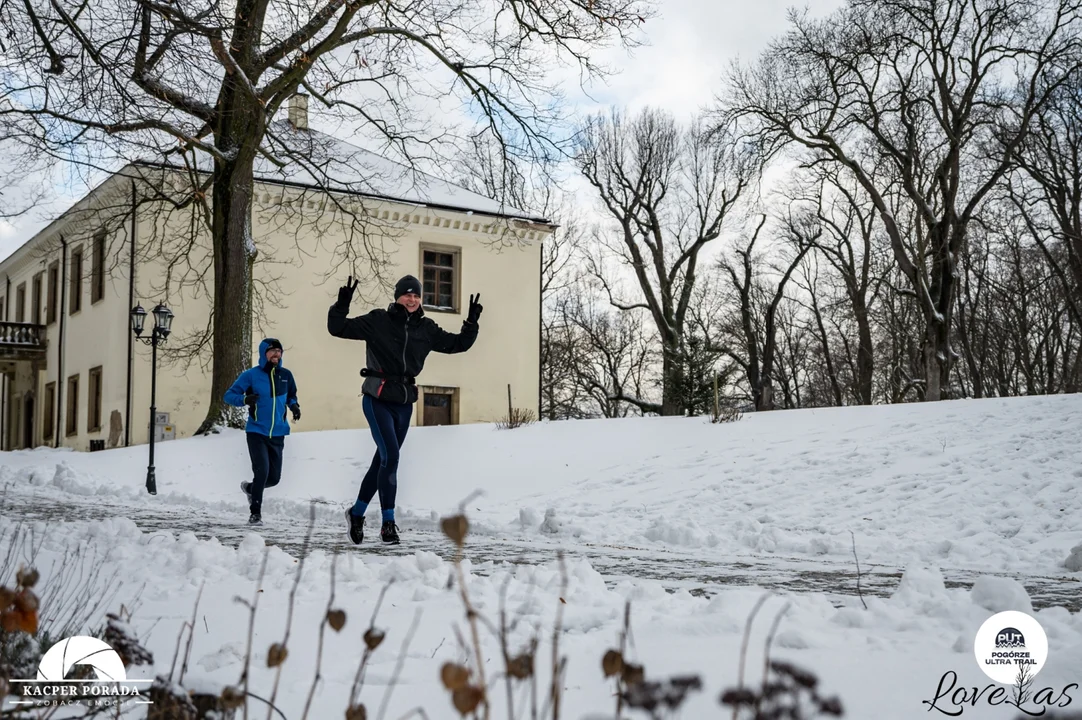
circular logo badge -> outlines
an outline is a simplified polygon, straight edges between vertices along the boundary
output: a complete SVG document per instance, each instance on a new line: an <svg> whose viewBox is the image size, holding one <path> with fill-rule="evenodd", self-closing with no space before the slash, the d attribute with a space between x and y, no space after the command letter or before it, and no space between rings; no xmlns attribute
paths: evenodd
<svg viewBox="0 0 1082 720"><path fill-rule="evenodd" d="M984 622L976 634L974 648L977 663L987 676L996 682L1011 685L1030 680L1044 667L1048 654L1048 641L1042 626L1030 615L1017 611L1006 611L994 615Z"/></svg>

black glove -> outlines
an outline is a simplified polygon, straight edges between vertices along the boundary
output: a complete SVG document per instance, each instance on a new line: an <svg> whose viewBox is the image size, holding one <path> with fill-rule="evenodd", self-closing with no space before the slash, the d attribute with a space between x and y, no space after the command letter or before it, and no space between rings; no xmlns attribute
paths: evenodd
<svg viewBox="0 0 1082 720"><path fill-rule="evenodd" d="M347 284L339 289L337 304L348 308L351 302L354 293L359 281L350 276L347 281Z"/></svg>
<svg viewBox="0 0 1082 720"><path fill-rule="evenodd" d="M299 420L301 416L301 412L299 404L294 404L291 408L293 419L295 422Z"/></svg>
<svg viewBox="0 0 1082 720"><path fill-rule="evenodd" d="M470 297L470 304L467 318L467 322L476 324L483 310L483 306L479 302L480 295L479 292L476 296L472 295Z"/></svg>
<svg viewBox="0 0 1082 720"><path fill-rule="evenodd" d="M259 398L258 394L251 391L247 391L244 397L244 404L254 409Z"/></svg>

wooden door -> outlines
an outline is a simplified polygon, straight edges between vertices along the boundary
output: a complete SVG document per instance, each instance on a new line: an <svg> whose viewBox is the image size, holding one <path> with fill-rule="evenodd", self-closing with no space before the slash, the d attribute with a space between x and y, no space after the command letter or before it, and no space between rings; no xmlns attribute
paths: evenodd
<svg viewBox="0 0 1082 720"><path fill-rule="evenodd" d="M431 426L452 425L452 396L448 394L425 393L424 398L424 408L423 425L427 427Z"/></svg>

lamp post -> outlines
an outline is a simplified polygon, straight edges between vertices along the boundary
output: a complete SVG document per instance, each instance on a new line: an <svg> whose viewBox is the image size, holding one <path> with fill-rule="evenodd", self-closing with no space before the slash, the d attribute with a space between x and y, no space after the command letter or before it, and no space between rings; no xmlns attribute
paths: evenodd
<svg viewBox="0 0 1082 720"><path fill-rule="evenodd" d="M146 480L146 489L149 494L156 495L156 484L154 462L154 436L156 409L156 352L159 342L164 342L171 331L171 325L174 315L164 304L160 303L152 310L156 321L149 337L142 337L147 312L139 305L132 309L130 314L132 330L138 340L152 347L152 378L149 439L149 461Z"/></svg>

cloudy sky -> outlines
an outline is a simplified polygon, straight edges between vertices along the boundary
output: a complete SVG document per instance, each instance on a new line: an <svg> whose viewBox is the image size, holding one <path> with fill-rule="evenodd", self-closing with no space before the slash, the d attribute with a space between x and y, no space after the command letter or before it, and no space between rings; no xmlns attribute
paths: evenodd
<svg viewBox="0 0 1082 720"><path fill-rule="evenodd" d="M774 36L785 29L787 9L793 5L786 0L658 0L658 15L645 26L646 45L631 51L608 51L603 57L606 64L619 72L605 84L592 87L588 96L567 89L572 99L577 95L579 106L584 112L615 105L634 110L648 105L664 108L681 117L687 117L712 101L727 67L734 59L748 60L756 56ZM0 259L6 257L67 207L90 189L82 179L64 178L61 170L50 197L33 211L9 221L0 220ZM840 4L840 0L809 0L805 7L814 15L825 14Z"/></svg>

